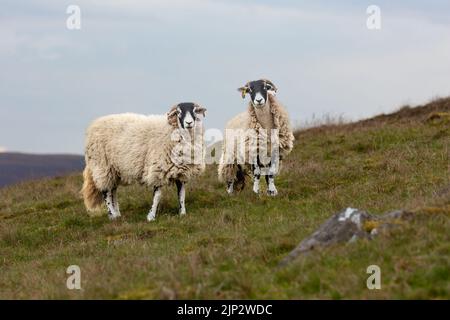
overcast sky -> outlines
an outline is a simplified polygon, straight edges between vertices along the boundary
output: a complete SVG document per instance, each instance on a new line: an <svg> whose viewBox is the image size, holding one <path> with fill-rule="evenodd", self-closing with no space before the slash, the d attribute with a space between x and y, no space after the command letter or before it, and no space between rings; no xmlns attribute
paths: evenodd
<svg viewBox="0 0 450 320"><path fill-rule="evenodd" d="M85 127L96 117L110 113L133 112L148 114L165 113L173 104L184 101L196 101L208 108L206 127L222 129L226 120L245 109L246 103L235 89L247 81L264 77L272 80L279 88L278 97L286 106L294 122L298 123L325 114L340 115L353 120L396 109L401 105L423 103L436 96L450 95L450 1L362 1L295 1L133 0L61 1L39 0L2 0L0 4L0 150L46 153L82 153ZM81 30L67 30L66 25L66 9L71 3L81 7ZM381 7L381 30L368 30L366 9L371 3Z"/></svg>

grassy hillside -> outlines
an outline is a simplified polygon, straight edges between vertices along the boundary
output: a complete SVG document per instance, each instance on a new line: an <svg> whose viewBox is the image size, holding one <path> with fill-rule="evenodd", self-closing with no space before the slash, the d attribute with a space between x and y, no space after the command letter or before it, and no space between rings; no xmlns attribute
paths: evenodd
<svg viewBox="0 0 450 320"><path fill-rule="evenodd" d="M449 173L450 99L442 99L418 108L403 108L397 113L347 125L330 125L298 132L295 149L284 164L284 170L278 181L279 197L255 196L249 188L234 197L226 196L223 186L216 181L216 166L208 167L206 174L190 184L187 195L188 216L180 218L177 214L175 187L165 189L157 221L151 224L145 221L152 194L143 187L135 186L120 189L122 219L110 223L106 216L91 218L86 214L78 192L82 182L81 175L21 184L0 190L0 298L309 298L450 298L450 184ZM416 219L373 241L362 241L315 251L280 270L275 267L284 256L332 214L348 206L360 208L376 213L401 208L416 211ZM82 291L66 290L66 267L74 264L79 265L82 273ZM366 267L373 264L379 265L382 273L382 290L366 289Z"/></svg>

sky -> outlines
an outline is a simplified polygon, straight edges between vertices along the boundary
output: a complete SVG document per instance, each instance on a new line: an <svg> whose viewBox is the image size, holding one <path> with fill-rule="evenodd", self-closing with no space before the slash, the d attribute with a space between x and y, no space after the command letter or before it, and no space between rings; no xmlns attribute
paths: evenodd
<svg viewBox="0 0 450 320"><path fill-rule="evenodd" d="M269 78L278 88L278 98L287 108L294 124L298 125L326 115L355 120L394 110L405 104L422 104L436 97L450 96L450 1L401 1L375 0L333 1L263 0L259 1L217 0L69 0L2 0L0 7L0 150L40 153L83 153L85 128L97 117L111 113L132 112L147 114L164 114L174 104L185 101L195 101L208 109L205 125L209 128L223 128L227 120L245 109L248 101L242 99L236 89L250 80ZM65 11L69 5L78 5L81 11L81 30L69 30L65 24L69 16ZM369 30L366 24L369 14L365 11L369 5L378 5L381 15L381 30Z"/></svg>

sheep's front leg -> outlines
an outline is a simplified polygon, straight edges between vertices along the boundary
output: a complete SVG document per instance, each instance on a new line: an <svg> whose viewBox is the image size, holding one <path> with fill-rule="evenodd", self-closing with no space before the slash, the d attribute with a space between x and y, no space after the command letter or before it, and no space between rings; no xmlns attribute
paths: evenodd
<svg viewBox="0 0 450 320"><path fill-rule="evenodd" d="M276 189L274 178L275 180L275 176L278 172L279 160L278 158L272 158L272 160L269 167L268 173L265 177L268 188L267 190L267 194L271 196L275 196L278 194L277 187Z"/></svg>
<svg viewBox="0 0 450 320"><path fill-rule="evenodd" d="M260 167L256 164L257 165L253 165L253 174L254 178L253 185L253 192L257 194L259 194L260 185L260 181L261 171Z"/></svg>
<svg viewBox="0 0 450 320"><path fill-rule="evenodd" d="M269 174L265 176L266 182L268 187L267 192L268 195L272 196L276 196L278 193L278 192L275 185L274 179L274 175L270 174Z"/></svg>
<svg viewBox="0 0 450 320"><path fill-rule="evenodd" d="M234 183L233 181L229 181L228 183L227 181L227 186L226 190L229 195L231 195L234 191Z"/></svg>
<svg viewBox="0 0 450 320"><path fill-rule="evenodd" d="M157 186L155 186L154 189L153 201L151 209L149 213L148 214L147 219L148 221L152 221L155 220L158 206L161 196L161 187Z"/></svg>
<svg viewBox="0 0 450 320"><path fill-rule="evenodd" d="M179 205L179 213L180 215L184 215L186 214L185 201L185 183L178 180L176 180L177 191L178 195Z"/></svg>
<svg viewBox="0 0 450 320"><path fill-rule="evenodd" d="M103 197L108 210L108 217L112 220L116 219L116 218L120 217L120 212L118 208L117 192L117 188L114 188L114 189L103 192Z"/></svg>
<svg viewBox="0 0 450 320"><path fill-rule="evenodd" d="M116 218L121 216L120 211L118 200L117 192L117 188L114 188L112 191L113 205L115 209L116 214Z"/></svg>

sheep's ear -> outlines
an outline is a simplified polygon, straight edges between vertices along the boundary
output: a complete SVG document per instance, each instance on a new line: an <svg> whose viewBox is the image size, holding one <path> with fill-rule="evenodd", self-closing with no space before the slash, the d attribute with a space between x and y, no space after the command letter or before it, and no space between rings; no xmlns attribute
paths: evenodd
<svg viewBox="0 0 450 320"><path fill-rule="evenodd" d="M277 88L270 80L264 80L267 88L268 93L274 96L276 95L278 89Z"/></svg>
<svg viewBox="0 0 450 320"><path fill-rule="evenodd" d="M194 112L197 114L202 114L204 118L206 115L206 113L207 109L203 107L199 106L197 106L194 108Z"/></svg>
<svg viewBox="0 0 450 320"><path fill-rule="evenodd" d="M179 110L178 106L173 106L170 111L167 113L167 117L168 123L172 126L176 128L178 128L178 118Z"/></svg>
<svg viewBox="0 0 450 320"><path fill-rule="evenodd" d="M241 95L244 100L246 94L249 92L249 89L247 85L246 86L238 88L238 91L241 92Z"/></svg>

